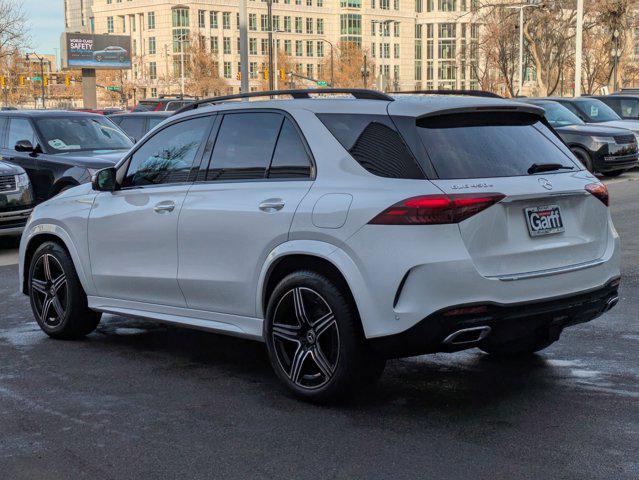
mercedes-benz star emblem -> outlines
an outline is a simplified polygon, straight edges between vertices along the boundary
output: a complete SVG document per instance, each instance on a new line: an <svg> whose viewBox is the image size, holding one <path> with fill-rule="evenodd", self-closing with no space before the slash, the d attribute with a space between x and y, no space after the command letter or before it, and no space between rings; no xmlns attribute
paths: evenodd
<svg viewBox="0 0 639 480"><path fill-rule="evenodd" d="M546 189L547 190L551 190L553 189L553 185L552 184L548 179L544 178L539 178L538 181L542 187Z"/></svg>

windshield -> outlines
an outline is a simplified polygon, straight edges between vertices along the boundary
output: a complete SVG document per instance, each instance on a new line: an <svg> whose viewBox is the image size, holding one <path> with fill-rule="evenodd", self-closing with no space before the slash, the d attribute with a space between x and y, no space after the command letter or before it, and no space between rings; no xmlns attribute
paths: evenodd
<svg viewBox="0 0 639 480"><path fill-rule="evenodd" d="M58 152L92 150L110 150L129 149L133 144L129 137L110 121L102 117L94 116L88 117L80 116L56 117L37 118L35 121L44 141L48 148Z"/></svg>
<svg viewBox="0 0 639 480"><path fill-rule="evenodd" d="M591 122L617 121L621 119L609 106L597 99L580 99L575 101L576 104L580 111L586 115Z"/></svg>
<svg viewBox="0 0 639 480"><path fill-rule="evenodd" d="M546 102L548 103L537 104L545 110L545 117L550 124L554 127L558 127L576 125L582 125L585 123L567 108L555 102Z"/></svg>

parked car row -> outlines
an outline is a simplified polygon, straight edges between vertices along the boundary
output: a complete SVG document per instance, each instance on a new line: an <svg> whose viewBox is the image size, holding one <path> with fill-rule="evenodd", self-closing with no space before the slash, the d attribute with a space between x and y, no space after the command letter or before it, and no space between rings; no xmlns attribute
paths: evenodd
<svg viewBox="0 0 639 480"><path fill-rule="evenodd" d="M103 312L146 318L265 342L272 367L285 386L298 397L317 402L329 401L372 383L381 375L387 359L428 353L457 351L476 347L495 356L530 355L556 342L565 328L595 319L617 304L620 279L619 240L611 220L607 187L581 164L550 124L563 125L575 136L622 137L604 150L589 147L600 156L625 156L624 147L637 154L636 140L626 141L629 132L606 126L588 127L546 105L469 95L391 95L365 90L351 90L353 98L312 99L313 91L299 91L292 100L239 101L262 94L255 93L198 102L164 121L134 145L107 119L87 118L91 143L64 129L54 135L38 115L29 116L29 130L10 137L29 160L55 163L85 152L112 155L109 166L96 172L97 162L74 167L88 183L66 191L33 210L20 245L20 288L30 299L33 313L42 330L53 338L79 338L95 330Z"/></svg>
<svg viewBox="0 0 639 480"><path fill-rule="evenodd" d="M622 108L615 95L603 97L555 98L544 98L540 99L522 98L521 101L543 107L546 119L574 154L589 171L611 177L617 176L638 165L638 157L637 140L639 136L639 119L621 118L607 103L617 104ZM631 114L626 105L626 113Z"/></svg>

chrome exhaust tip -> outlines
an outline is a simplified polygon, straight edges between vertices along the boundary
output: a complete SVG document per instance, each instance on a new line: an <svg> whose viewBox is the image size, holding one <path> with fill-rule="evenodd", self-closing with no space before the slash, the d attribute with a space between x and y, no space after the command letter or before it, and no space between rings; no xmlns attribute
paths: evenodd
<svg viewBox="0 0 639 480"><path fill-rule="evenodd" d="M465 345L478 343L487 337L491 331L491 327L487 326L479 326L455 331L444 339L443 344L448 345Z"/></svg>
<svg viewBox="0 0 639 480"><path fill-rule="evenodd" d="M604 311L606 312L610 310L615 306L616 306L619 301L619 296L615 296L611 298L606 302L606 307Z"/></svg>

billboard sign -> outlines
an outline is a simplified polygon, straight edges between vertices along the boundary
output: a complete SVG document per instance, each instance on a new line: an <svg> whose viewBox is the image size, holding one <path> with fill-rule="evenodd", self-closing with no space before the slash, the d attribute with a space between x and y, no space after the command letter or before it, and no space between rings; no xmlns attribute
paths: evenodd
<svg viewBox="0 0 639 480"><path fill-rule="evenodd" d="M103 35L67 32L62 35L61 44L63 55L63 67L68 68L122 69L131 69L131 36Z"/></svg>

